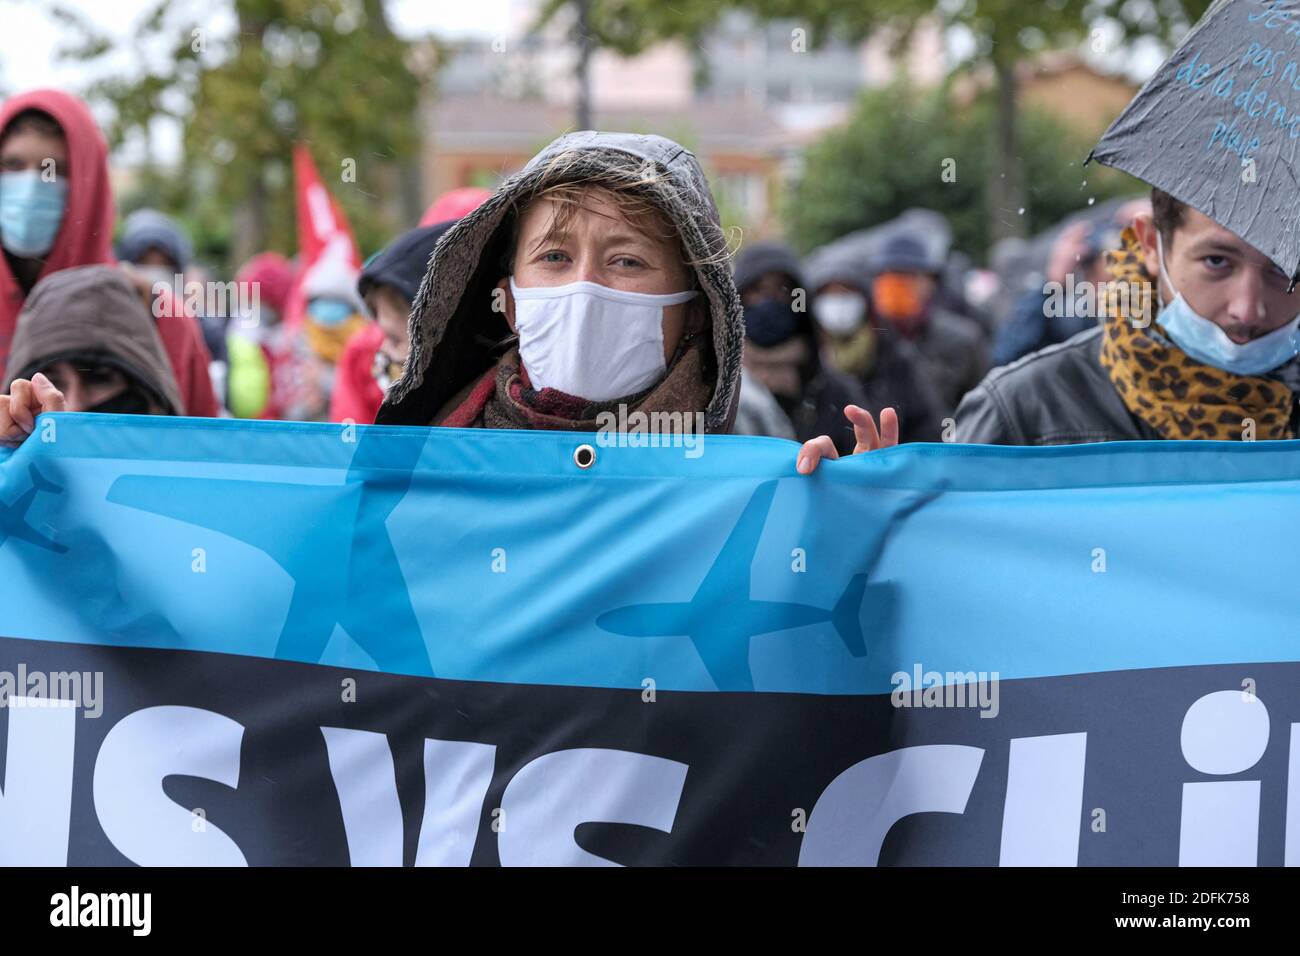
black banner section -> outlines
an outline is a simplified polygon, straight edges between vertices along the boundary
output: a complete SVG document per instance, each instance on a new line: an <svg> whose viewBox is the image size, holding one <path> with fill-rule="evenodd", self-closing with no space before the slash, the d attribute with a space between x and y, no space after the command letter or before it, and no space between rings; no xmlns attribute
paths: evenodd
<svg viewBox="0 0 1300 956"><path fill-rule="evenodd" d="M0 855L7 864L494 865L613 863L628 865L817 864L950 865L1282 865L1286 857L1288 802L1300 758L1293 734L1300 717L1300 663L1207 666L1003 681L956 701L951 693L861 697L604 689L476 683L405 677L210 653L107 648L7 639L0 641L0 680L9 692L0 714ZM70 674L81 675L79 707L40 706L40 687L74 689Z"/></svg>

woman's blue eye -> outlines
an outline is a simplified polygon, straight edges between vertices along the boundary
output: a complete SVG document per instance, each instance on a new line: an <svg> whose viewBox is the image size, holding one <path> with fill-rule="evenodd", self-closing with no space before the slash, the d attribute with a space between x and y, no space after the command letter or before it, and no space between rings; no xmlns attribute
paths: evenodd
<svg viewBox="0 0 1300 956"><path fill-rule="evenodd" d="M1217 270L1221 269L1228 264L1227 258L1223 256L1214 255L1205 257L1203 260L1209 268Z"/></svg>
<svg viewBox="0 0 1300 956"><path fill-rule="evenodd" d="M619 256L615 261L620 265L635 267L639 267L642 263L638 260L629 256Z"/></svg>
<svg viewBox="0 0 1300 956"><path fill-rule="evenodd" d="M565 253L557 250L553 250L546 253L542 256L543 261L552 262L562 261L562 258L565 257ZM561 258L551 258L553 257L563 257Z"/></svg>

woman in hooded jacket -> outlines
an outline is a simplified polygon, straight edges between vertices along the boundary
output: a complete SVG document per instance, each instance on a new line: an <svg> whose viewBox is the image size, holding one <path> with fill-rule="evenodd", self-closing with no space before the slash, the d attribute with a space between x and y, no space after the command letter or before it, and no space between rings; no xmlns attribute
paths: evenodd
<svg viewBox="0 0 1300 956"><path fill-rule="evenodd" d="M409 357L376 417L379 424L598 431L611 411L622 424L641 411L653 430L692 417L705 433L728 433L736 417L744 333L743 317L717 209L696 158L683 147L660 136L586 131L562 135L502 184L494 196L451 228L436 247L411 312ZM51 409L58 392L49 387L24 386L25 407L0 413L0 438L19 439L31 431L35 413Z"/></svg>
<svg viewBox="0 0 1300 956"><path fill-rule="evenodd" d="M643 412L654 429L692 414L708 434L729 432L736 414L744 332L741 306L731 276L727 246L715 204L696 158L680 145L660 136L586 131L561 136L505 181L492 197L452 227L437 246L415 301L410 320L410 353L401 378L390 388L376 423L596 431L607 413Z"/></svg>

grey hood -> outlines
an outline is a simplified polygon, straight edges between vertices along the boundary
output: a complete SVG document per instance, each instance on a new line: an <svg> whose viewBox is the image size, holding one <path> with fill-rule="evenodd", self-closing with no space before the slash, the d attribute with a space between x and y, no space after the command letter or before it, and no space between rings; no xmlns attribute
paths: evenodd
<svg viewBox="0 0 1300 956"><path fill-rule="evenodd" d="M39 281L25 301L13 340L3 391L7 392L14 378L26 378L57 361L98 362L117 368L148 393L166 415L184 415L181 394L154 319L124 272L115 266L95 265L60 270Z"/></svg>
<svg viewBox="0 0 1300 956"><path fill-rule="evenodd" d="M379 424L428 425L446 402L496 364L500 343L511 335L503 315L490 310L492 288L506 273L502 263L511 209L521 209L539 190L563 183L580 181L595 173L626 170L629 179L637 180L648 162L658 173L644 185L644 196L658 206L676 227L689 258L704 262L693 267L709 305L717 380L704 414L708 433L728 432L734 420L738 398L744 333L743 312L733 281L720 218L702 170L694 155L679 144L658 135L581 131L563 135L537 154L522 170L506 179L491 198L454 225L437 244L414 302L409 325L411 345L403 376L391 387L375 421Z"/></svg>

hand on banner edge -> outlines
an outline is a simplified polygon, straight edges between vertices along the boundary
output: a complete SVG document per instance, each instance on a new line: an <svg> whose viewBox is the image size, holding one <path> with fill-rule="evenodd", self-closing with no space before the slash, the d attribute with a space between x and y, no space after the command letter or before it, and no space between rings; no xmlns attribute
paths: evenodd
<svg viewBox="0 0 1300 956"><path fill-rule="evenodd" d="M890 406L881 410L879 430L873 417L869 411L856 405L847 405L844 410L845 415L854 426L856 444L852 454L856 454L899 445L899 424L896 410ZM827 435L822 435L805 442L800 448L796 463L796 470L801 474L812 474L822 459L836 460L840 457L832 439Z"/></svg>
<svg viewBox="0 0 1300 956"><path fill-rule="evenodd" d="M15 379L10 385L9 395L0 395L0 444L13 447L19 444L35 430L36 416L48 412L64 411L66 406L65 397L43 373L37 372L31 380Z"/></svg>

